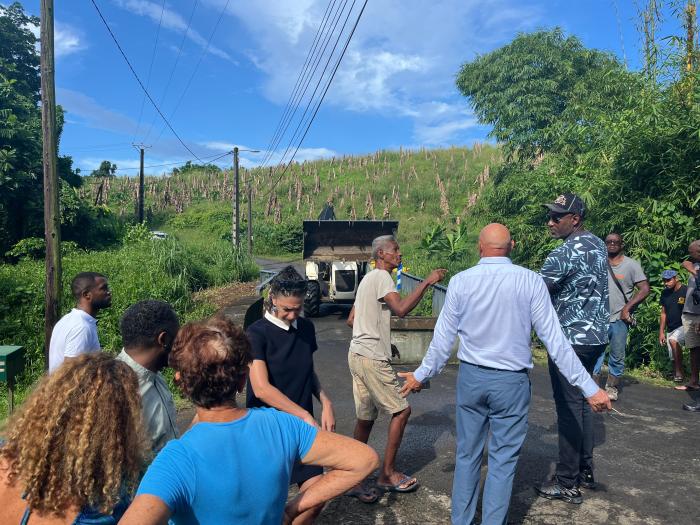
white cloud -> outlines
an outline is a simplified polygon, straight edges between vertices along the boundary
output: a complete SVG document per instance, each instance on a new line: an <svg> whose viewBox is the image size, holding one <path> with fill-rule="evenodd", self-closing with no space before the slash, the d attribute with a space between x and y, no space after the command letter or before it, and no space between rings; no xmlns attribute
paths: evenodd
<svg viewBox="0 0 700 525"><path fill-rule="evenodd" d="M147 17L157 24L160 22L164 28L168 29L181 34L186 33L186 37L202 49L207 49L207 52L213 55L235 63L231 56L225 51L211 44L207 47L207 43L209 39L209 33L205 39L191 24L188 30L187 19L175 11L166 7L164 9L162 2L154 2L146 0L116 0L117 5L134 14Z"/></svg>
<svg viewBox="0 0 700 525"><path fill-rule="evenodd" d="M465 130L477 124L467 111L467 102L457 91L454 80L461 64L508 41L519 31L534 28L541 20L544 11L526 2L511 0L444 0L427 4L420 0L385 0L378 2L369 2L324 103L348 110L409 117L414 122L414 140L441 144L465 135ZM291 1L259 0L253 3L230 2L229 12L241 20L251 36L247 52L251 60L266 76L262 88L266 97L277 104L286 104L328 4L320 0L303 0ZM436 102L443 102L449 110L441 114L430 108ZM203 0L213 9L220 8L225 0ZM354 14L350 17L349 25L354 22ZM308 95L316 83L312 82ZM325 65L325 57L319 67Z"/></svg>
<svg viewBox="0 0 700 525"><path fill-rule="evenodd" d="M82 32L70 25L58 22L56 21L54 31L54 47L56 59L76 53L83 50L87 47L82 35Z"/></svg>
<svg viewBox="0 0 700 525"><path fill-rule="evenodd" d="M82 32L73 26L55 20L54 29L54 54L56 59L81 51L87 48ZM38 39L40 38L40 26L31 24L24 26ZM40 42L37 41L35 45L37 52L40 52Z"/></svg>
<svg viewBox="0 0 700 525"><path fill-rule="evenodd" d="M65 110L68 118L75 123L75 116L82 118L81 124L93 128L106 130L130 135L133 134L136 128L136 122L131 118L119 112L106 108L101 105L94 99L80 92L64 88L59 87L56 89L57 101Z"/></svg>

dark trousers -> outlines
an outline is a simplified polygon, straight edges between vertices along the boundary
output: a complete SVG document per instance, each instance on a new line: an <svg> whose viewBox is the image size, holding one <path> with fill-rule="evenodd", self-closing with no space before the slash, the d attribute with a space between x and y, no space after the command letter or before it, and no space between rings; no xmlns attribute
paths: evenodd
<svg viewBox="0 0 700 525"><path fill-rule="evenodd" d="M570 488L577 484L580 470L584 468L592 468L593 444L593 418L590 406L579 389L569 384L550 358L549 363L549 369L558 419L559 457L556 470L556 477L563 486ZM591 374L600 355L605 351L606 345L572 345L584 368Z"/></svg>

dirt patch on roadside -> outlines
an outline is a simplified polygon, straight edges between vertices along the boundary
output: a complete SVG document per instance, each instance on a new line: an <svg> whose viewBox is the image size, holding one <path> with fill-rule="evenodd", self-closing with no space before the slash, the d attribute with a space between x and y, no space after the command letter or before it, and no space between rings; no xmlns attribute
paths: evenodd
<svg viewBox="0 0 700 525"><path fill-rule="evenodd" d="M193 299L198 302L204 302L215 305L217 309L224 308L233 304L240 298L247 296L255 295L255 288L259 282L251 280L250 282L234 283L219 287L212 287L193 294Z"/></svg>

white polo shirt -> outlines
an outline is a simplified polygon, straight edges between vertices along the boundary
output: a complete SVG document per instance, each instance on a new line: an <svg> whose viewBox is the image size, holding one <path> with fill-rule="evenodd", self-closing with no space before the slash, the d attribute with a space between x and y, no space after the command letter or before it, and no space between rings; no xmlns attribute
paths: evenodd
<svg viewBox="0 0 700 525"><path fill-rule="evenodd" d="M82 310L75 308L58 321L53 330L50 342L49 355L49 374L61 365L66 357L76 357L84 353L97 352L101 350L97 330L97 320Z"/></svg>

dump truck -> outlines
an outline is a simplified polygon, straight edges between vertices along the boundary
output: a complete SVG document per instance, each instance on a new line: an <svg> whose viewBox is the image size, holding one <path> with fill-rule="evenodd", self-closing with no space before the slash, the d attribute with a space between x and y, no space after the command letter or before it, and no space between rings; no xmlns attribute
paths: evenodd
<svg viewBox="0 0 700 525"><path fill-rule="evenodd" d="M398 228L398 221L386 220L337 220L331 206L327 205L321 213L318 220L303 220L303 257L306 277L308 281L304 305L304 312L307 317L314 317L319 315L321 303L353 304L360 281L370 269L371 251L372 241L377 237L385 235L396 235Z"/></svg>

